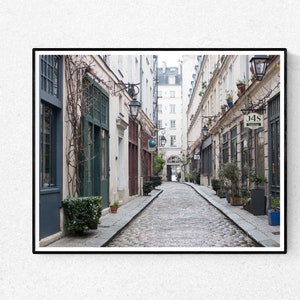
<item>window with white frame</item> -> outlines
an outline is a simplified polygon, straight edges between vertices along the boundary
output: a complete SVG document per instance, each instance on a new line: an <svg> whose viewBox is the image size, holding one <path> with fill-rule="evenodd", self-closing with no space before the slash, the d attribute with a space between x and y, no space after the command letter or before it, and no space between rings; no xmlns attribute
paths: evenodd
<svg viewBox="0 0 300 300"><path fill-rule="evenodd" d="M173 114L175 113L175 106L176 108L175 104L170 104L170 113Z"/></svg>
<svg viewBox="0 0 300 300"><path fill-rule="evenodd" d="M175 84L175 76L169 76L169 82L167 83L171 84Z"/></svg>
<svg viewBox="0 0 300 300"><path fill-rule="evenodd" d="M175 147L176 145L176 135L171 135L170 138L170 145L171 147Z"/></svg>
<svg viewBox="0 0 300 300"><path fill-rule="evenodd" d="M170 120L170 127L171 129L175 129L176 127L176 120Z"/></svg>
<svg viewBox="0 0 300 300"><path fill-rule="evenodd" d="M162 120L158 120L158 124L157 122L158 129L161 129L162 127Z"/></svg>
<svg viewBox="0 0 300 300"><path fill-rule="evenodd" d="M160 104L158 104L158 113L162 113L162 105Z"/></svg>
<svg viewBox="0 0 300 300"><path fill-rule="evenodd" d="M175 91L170 91L170 97L173 98L175 97Z"/></svg>

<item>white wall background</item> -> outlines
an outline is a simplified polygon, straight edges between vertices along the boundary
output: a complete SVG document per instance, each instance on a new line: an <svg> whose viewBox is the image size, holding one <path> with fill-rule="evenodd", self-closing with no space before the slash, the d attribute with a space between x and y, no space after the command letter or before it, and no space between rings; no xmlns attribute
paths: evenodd
<svg viewBox="0 0 300 300"><path fill-rule="evenodd" d="M297 120L299 115L300 73L299 2L290 0L240 1L233 0L223 1L142 0L80 1L2 0L0 4L0 36L1 40L0 73L0 130L1 134L0 161L1 233L0 286L0 299L223 299L297 299L300 288L300 255L299 231L300 227L299 208L299 157L300 143ZM288 51L288 95L287 99L288 141L287 155L288 159L288 253L284 255L261 254L257 255L176 254L172 255L82 255L32 255L32 248L32 51L33 47L96 48L109 47L166 47L219 48L286 47Z"/></svg>

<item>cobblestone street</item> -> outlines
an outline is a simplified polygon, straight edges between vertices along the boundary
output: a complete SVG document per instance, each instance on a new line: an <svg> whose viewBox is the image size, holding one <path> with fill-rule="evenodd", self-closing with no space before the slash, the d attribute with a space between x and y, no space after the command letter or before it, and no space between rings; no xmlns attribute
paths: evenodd
<svg viewBox="0 0 300 300"><path fill-rule="evenodd" d="M162 184L159 188L163 190L163 193L139 215L106 246L108 247L257 247L257 244L220 212L199 195L190 187L186 185L174 182L168 182Z"/></svg>

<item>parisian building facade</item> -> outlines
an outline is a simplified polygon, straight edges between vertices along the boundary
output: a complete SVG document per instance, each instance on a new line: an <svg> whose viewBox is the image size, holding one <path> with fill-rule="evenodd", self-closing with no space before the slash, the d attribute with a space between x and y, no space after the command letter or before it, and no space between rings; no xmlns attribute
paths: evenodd
<svg viewBox="0 0 300 300"><path fill-rule="evenodd" d="M98 195L102 196L102 214L106 214L111 203L118 199L122 205L132 198L142 194L143 181L148 180L153 168L153 151L149 151L148 142L152 137L155 127L155 71L157 60L153 55L72 55L37 53L35 62L37 78L36 98L38 117L37 121L39 134L37 139L39 158L38 202L39 206L39 237L40 245L45 246L64 235L64 217L61 205L61 200L68 196L85 196ZM137 117L132 117L129 108L133 94L140 103L141 107Z"/></svg>
<svg viewBox="0 0 300 300"><path fill-rule="evenodd" d="M162 136L164 136L166 140L165 146L159 145L159 150L163 153L166 163L162 172L163 180L170 181L175 181L177 173L180 171L181 164L180 159L180 155L183 146L182 135L183 137L182 126L183 123L182 118L183 114L182 97L182 78L180 65L173 67L168 67L164 61L163 66L158 69L158 141L160 141Z"/></svg>
<svg viewBox="0 0 300 300"><path fill-rule="evenodd" d="M266 182L262 183L265 199L265 208L270 207L271 198L280 195L280 108L280 57L276 55L270 55L266 74L261 81L255 79L250 62L253 55L204 55L201 59L200 66L192 86L187 113L188 126L187 133L188 140L193 142L189 144L191 160L189 166L189 172L199 177L199 183L211 187L213 179L219 178L219 171L226 162L235 162L240 170L240 184L250 188L249 173L266 178ZM255 128L247 127L249 116L254 116L260 120L260 126ZM207 130L202 131L203 127Z"/></svg>

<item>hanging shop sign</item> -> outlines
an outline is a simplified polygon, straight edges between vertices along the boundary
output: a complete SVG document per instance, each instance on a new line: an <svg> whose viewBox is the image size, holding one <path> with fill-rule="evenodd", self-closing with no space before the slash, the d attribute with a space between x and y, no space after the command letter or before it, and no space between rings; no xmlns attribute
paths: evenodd
<svg viewBox="0 0 300 300"><path fill-rule="evenodd" d="M200 154L195 154L194 156L194 160L200 160Z"/></svg>
<svg viewBox="0 0 300 300"><path fill-rule="evenodd" d="M255 129L259 128L263 126L263 116L257 113L251 113L249 114L244 116L244 126L251 129Z"/></svg>
<svg viewBox="0 0 300 300"><path fill-rule="evenodd" d="M156 141L154 139L150 139L152 140L149 140L149 146L150 148L154 148L156 145Z"/></svg>

